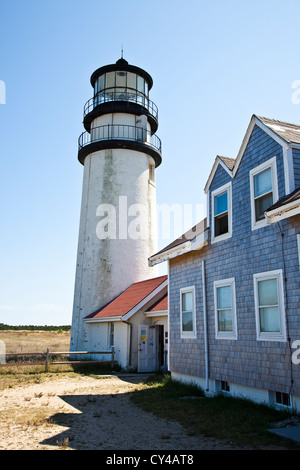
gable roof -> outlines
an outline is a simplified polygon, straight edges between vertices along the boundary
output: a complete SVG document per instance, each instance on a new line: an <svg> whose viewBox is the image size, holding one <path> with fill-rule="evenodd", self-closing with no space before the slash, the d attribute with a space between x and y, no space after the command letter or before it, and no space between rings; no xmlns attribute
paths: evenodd
<svg viewBox="0 0 300 470"><path fill-rule="evenodd" d="M89 315L84 319L89 320L93 320L106 318L119 317L131 316L134 313L153 297L156 293L167 285L167 275L154 278L134 283L113 300L98 310Z"/></svg>
<svg viewBox="0 0 300 470"><path fill-rule="evenodd" d="M221 161L227 166L229 170L233 170L235 163L236 160L233 158L226 157L220 156L218 156Z"/></svg>
<svg viewBox="0 0 300 470"><path fill-rule="evenodd" d="M165 294L165 295L152 306L148 309L147 308L147 313L154 313L168 310L168 293Z"/></svg>
<svg viewBox="0 0 300 470"><path fill-rule="evenodd" d="M221 165L233 179L236 174L255 125L259 126L259 127L282 146L285 153L289 146L293 146L300 147L300 125L289 123L260 116L254 114L252 116L237 156L235 159L226 157L217 156L204 189L205 193L207 193L219 165ZM293 189L291 181L286 177L286 192L288 193ZM287 157L285 157L286 165L286 171L289 172L288 167L290 164Z"/></svg>

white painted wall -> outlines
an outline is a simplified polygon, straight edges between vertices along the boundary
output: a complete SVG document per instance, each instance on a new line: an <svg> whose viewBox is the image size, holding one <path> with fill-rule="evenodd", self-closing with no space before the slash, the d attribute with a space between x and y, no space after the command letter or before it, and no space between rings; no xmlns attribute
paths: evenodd
<svg viewBox="0 0 300 470"><path fill-rule="evenodd" d="M239 398L245 398L254 402L255 403L264 404L268 406L274 406L274 403L272 395L269 390L258 388L245 386L238 384L230 383L230 391L227 395ZM172 379L188 384L193 384L205 390L206 386L206 379L202 377L192 376L184 374L171 372ZM209 380L209 390L208 395L213 395L220 392L220 387L218 381L214 380ZM298 412L300 412L300 397L292 396L291 399L291 408L295 409ZM281 408L277 404L277 408ZM286 409L283 406L282 409Z"/></svg>
<svg viewBox="0 0 300 470"><path fill-rule="evenodd" d="M91 351L111 351L111 347L109 345L109 322L100 322L98 323L89 323L86 325L88 342ZM128 362L129 340L130 333L128 324L119 321L115 321L114 326L115 359L125 369ZM111 354L97 355L99 354L92 356L94 360L102 360L106 361L111 359Z"/></svg>

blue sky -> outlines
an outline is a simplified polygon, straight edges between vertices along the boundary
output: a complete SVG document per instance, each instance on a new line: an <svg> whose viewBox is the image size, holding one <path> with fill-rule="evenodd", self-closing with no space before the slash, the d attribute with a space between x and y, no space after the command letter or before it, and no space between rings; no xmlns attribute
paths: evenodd
<svg viewBox="0 0 300 470"><path fill-rule="evenodd" d="M116 62L120 57L123 44L125 60L150 72L154 82L150 97L159 107L159 127L157 133L163 144L163 162L156 174L158 204L206 204L203 189L216 155L236 156L253 113L300 124L300 104L292 103L292 83L300 79L299 58L299 31L300 1L253 0L249 1L153 0L149 2L134 0L123 1L81 0L0 0L0 79L6 84L6 104L0 104L0 149L1 161L0 184L1 197L0 296L0 322L12 324L70 324L72 308L82 181L82 167L77 160L77 140L82 131L82 114L84 103L93 95L89 77L97 67ZM163 247L169 241L160 239L159 246Z"/></svg>

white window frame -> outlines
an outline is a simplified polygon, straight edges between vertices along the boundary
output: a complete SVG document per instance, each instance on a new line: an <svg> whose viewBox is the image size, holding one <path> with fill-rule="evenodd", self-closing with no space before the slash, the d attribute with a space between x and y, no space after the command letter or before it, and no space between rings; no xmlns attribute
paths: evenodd
<svg viewBox="0 0 300 470"><path fill-rule="evenodd" d="M251 208L251 222L252 230L255 230L264 227L268 225L266 218L256 222L255 204L254 193L254 176L270 167L272 176L272 183L273 205L278 199L278 189L277 172L276 155L274 157L265 162L258 166L252 169L249 174L250 176L250 186Z"/></svg>
<svg viewBox="0 0 300 470"><path fill-rule="evenodd" d="M283 274L282 269L277 270L264 272L253 274L254 287L255 309L256 324L257 340L262 341L273 341L286 342L286 321L284 299ZM280 332L261 332L260 329L259 304L258 293L258 281L268 280L276 278L277 280L279 314L280 326Z"/></svg>
<svg viewBox="0 0 300 470"><path fill-rule="evenodd" d="M212 234L211 243L222 241L232 237L232 186L230 181L221 187L211 192L211 219ZM227 190L228 215L228 232L221 235L215 236L215 221L214 210L215 206L214 201L215 201L215 197L219 195Z"/></svg>
<svg viewBox="0 0 300 470"><path fill-rule="evenodd" d="M235 277L226 279L214 281L214 295L215 317L215 335L216 339L237 340L237 331L236 308L236 304L235 281ZM231 286L232 308L232 331L219 331L218 326L218 316L217 293L217 288L222 287L226 287Z"/></svg>
<svg viewBox="0 0 300 470"><path fill-rule="evenodd" d="M181 288L180 291L180 324L181 338L186 339L196 338L196 311L195 290L195 286L188 286L190 287ZM193 311L192 315L193 323L193 331L189 332L183 331L182 328L182 294L184 294L185 293L192 293L193 299Z"/></svg>

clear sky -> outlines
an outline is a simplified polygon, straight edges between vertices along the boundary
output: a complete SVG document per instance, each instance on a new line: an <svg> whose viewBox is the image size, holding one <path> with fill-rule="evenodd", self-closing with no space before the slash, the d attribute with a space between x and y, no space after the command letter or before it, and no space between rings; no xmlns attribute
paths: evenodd
<svg viewBox="0 0 300 470"><path fill-rule="evenodd" d="M0 322L11 324L71 324L83 168L77 160L77 139L83 130L82 117L84 103L93 95L89 77L97 67L116 62L120 57L122 44L126 61L148 71L155 81L149 96L159 108L159 127L157 133L163 144L163 162L156 172L157 204L205 205L204 186L217 154L235 158L251 118L255 114L300 124L300 104L293 102L293 83L300 80L299 37L300 0L253 0L249 1L155 0L144 2L137 0L50 0L0 0L0 80L6 87L5 104L0 104L0 150L1 160L0 183L1 198L0 293ZM158 247L164 247L169 240L161 239Z"/></svg>

